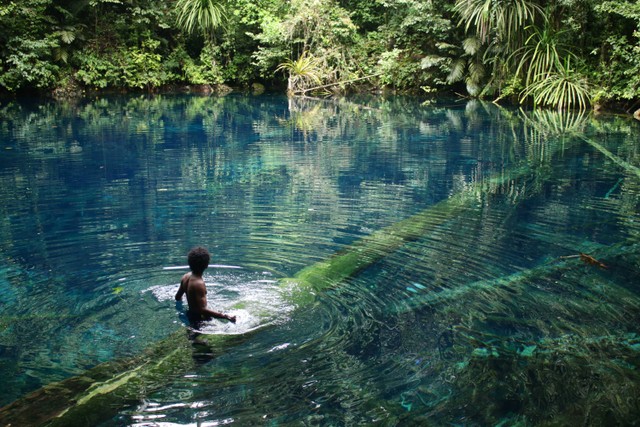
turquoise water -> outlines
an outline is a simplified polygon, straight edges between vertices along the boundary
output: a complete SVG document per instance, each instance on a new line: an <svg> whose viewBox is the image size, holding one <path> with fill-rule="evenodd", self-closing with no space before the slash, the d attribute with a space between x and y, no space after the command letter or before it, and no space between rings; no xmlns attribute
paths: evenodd
<svg viewBox="0 0 640 427"><path fill-rule="evenodd" d="M102 425L172 426L193 425L536 425L554 420L562 424L629 424L640 415L639 255L640 123L627 118L513 110L474 101L454 101L426 106L413 99L290 100L283 96L229 96L220 98L173 96L110 98L71 104L13 102L0 105L0 375L3 379L0 405L5 405L42 386L80 374L101 362L130 357L185 326L183 311L172 299L183 271L162 269L186 264L186 252L195 245L208 246L218 267L207 270L210 307L238 315L238 324L210 322L203 329L204 334L250 334L225 354L215 352L119 410ZM313 299L291 301L277 283L364 238L413 215L423 215L439 224L394 249L380 247L382 258L336 285L318 290ZM437 209L459 195L466 195L458 209Z"/></svg>

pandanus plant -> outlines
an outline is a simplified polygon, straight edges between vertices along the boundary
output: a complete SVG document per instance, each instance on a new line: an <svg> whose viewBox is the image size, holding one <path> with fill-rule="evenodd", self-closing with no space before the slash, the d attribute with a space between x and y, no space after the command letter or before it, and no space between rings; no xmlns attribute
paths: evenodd
<svg viewBox="0 0 640 427"><path fill-rule="evenodd" d="M178 0L175 6L177 13L177 23L179 27L187 33L191 34L201 32L207 39L212 40L213 31L219 27L222 23L224 18L224 13L221 4L215 0Z"/></svg>
<svg viewBox="0 0 640 427"><path fill-rule="evenodd" d="M590 102L589 86L587 80L577 69L575 64L578 60L577 56L571 52L569 46L562 42L563 38L563 31L554 31L546 24L542 30L532 25L530 28L532 32L524 46L514 52L513 57L518 58L518 67L515 75L524 75L525 88L522 92L520 101L523 102L531 96L535 105L555 107L561 110L576 107L582 110L586 108Z"/></svg>
<svg viewBox="0 0 640 427"><path fill-rule="evenodd" d="M276 71L288 72L288 93L305 92L314 85L318 85L321 81L322 73L320 63L314 56L305 51L297 60L289 59L282 63L277 67Z"/></svg>
<svg viewBox="0 0 640 427"><path fill-rule="evenodd" d="M465 74L469 92L473 97L483 93L479 82L485 78L484 65L492 65L491 75L486 73L490 81L500 85L501 79L524 82L524 86L519 99L522 104L532 99L535 106L547 106L562 109L574 108L585 109L590 103L589 83L576 66L577 58L571 51L569 46L563 42L563 33L551 27L543 9L536 3L529 0L457 0L454 9L460 17L459 24L472 33L463 46L466 57L471 58L468 65L463 61L454 62L448 82L461 80Z"/></svg>

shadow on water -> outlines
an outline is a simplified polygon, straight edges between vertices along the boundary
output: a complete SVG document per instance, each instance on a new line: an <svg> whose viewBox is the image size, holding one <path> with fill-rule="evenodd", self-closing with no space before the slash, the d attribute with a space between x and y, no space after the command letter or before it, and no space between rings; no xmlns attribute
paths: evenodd
<svg viewBox="0 0 640 427"><path fill-rule="evenodd" d="M149 384L117 402L116 413L97 420L105 425L181 425L205 423L344 425L348 424L431 425L629 424L640 412L638 297L639 180L633 168L640 165L637 124L623 119L566 113L512 110L476 101L424 106L409 98L319 100L233 96L217 98L161 97L115 98L71 105L11 103L2 107L0 174L0 288L6 302L0 310L0 374L7 380L0 403L6 404L47 383L88 375L85 370L100 363L129 359L167 336L145 356L147 361L166 360L153 372L134 371ZM179 275L161 270L161 266L183 264L186 251L197 243L209 246L217 263L243 266L243 271L213 271L207 279L213 307L245 315L247 333L225 338L233 326L212 325L199 332L184 328L171 300ZM138 365L114 365L105 378L114 378ZM295 276L299 279L283 292L282 278Z"/></svg>

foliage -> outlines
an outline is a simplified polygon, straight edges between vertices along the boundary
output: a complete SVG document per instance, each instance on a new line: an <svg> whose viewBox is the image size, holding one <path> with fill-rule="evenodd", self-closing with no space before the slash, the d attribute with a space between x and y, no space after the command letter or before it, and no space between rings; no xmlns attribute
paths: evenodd
<svg viewBox="0 0 640 427"><path fill-rule="evenodd" d="M76 56L79 64L76 78L86 86L98 89L103 89L108 87L145 88L149 89L163 85L176 78L176 74L165 68L161 60L161 55L156 52L161 42L151 39L147 39L138 47L123 48L107 53L103 52L87 51Z"/></svg>
<svg viewBox="0 0 640 427"><path fill-rule="evenodd" d="M336 83L347 80L365 73L363 65L366 52L361 49L361 39L353 22L350 18L348 12L332 0L318 0L310 1L294 0L285 7L275 8L263 15L260 24L261 33L252 35L260 44L252 56L263 75L268 75L275 68L292 58L301 58L308 54L315 58L314 65L322 81L326 83Z"/></svg>
<svg viewBox="0 0 640 427"><path fill-rule="evenodd" d="M466 32L472 34L464 41L468 44L462 46L465 52L458 61L458 69L463 70L459 61L470 55L472 49L476 57L465 60L468 64L466 77L467 89L470 95L477 96L499 92L509 81L513 81L514 74L513 65L510 60L523 44L523 33L522 28L531 28L538 17L543 15L541 8L534 2L527 0L457 0L453 9L460 17L459 25L464 26ZM451 75L448 80L453 80ZM472 40L473 44L468 43Z"/></svg>
<svg viewBox="0 0 640 427"><path fill-rule="evenodd" d="M9 53L2 62L4 72L0 79L0 85L10 90L15 90L23 87L27 85L31 85L37 88L43 88L47 87L55 82L59 67L51 60L54 48L58 47L57 41L47 38L43 40L22 39L19 46L11 44L6 47Z"/></svg>
<svg viewBox="0 0 640 427"><path fill-rule="evenodd" d="M532 96L536 105L555 107L559 109L564 109L576 107L582 110L586 108L590 102L590 95L588 82L585 77L571 68L571 64L569 58L563 65L557 64L557 71L542 74L534 77L533 81L528 85L522 93L522 98Z"/></svg>
<svg viewBox="0 0 640 427"><path fill-rule="evenodd" d="M460 16L460 24L468 31L472 31L477 41L463 45L465 54L460 55L449 77L450 82L462 79L466 67L467 91L473 96L481 96L498 92L498 99L513 97L521 87L519 102L526 103L531 98L535 106L548 106L560 109L571 108L585 109L591 101L590 86L584 74L575 67L580 64L583 69L586 63L573 51L578 48L570 42L570 34L575 34L580 28L580 23L584 21L567 18L566 13L559 5L551 4L544 9L538 3L528 0L457 0L454 9ZM482 49L482 59L464 58ZM485 84L481 90L479 84Z"/></svg>
<svg viewBox="0 0 640 427"><path fill-rule="evenodd" d="M78 80L88 87L104 89L110 86L119 86L119 69L115 60L114 62L115 53L107 55L87 50L79 53L76 56L79 66L76 76Z"/></svg>
<svg viewBox="0 0 640 427"><path fill-rule="evenodd" d="M290 55L290 47L286 40L286 36L284 30L277 17L273 16L267 16L260 24L260 28L259 32L250 34L258 44L258 46L252 55L255 64L263 76L267 75L284 60Z"/></svg>
<svg viewBox="0 0 640 427"><path fill-rule="evenodd" d="M304 91L310 89L310 85L318 85L321 81L322 72L318 60L314 57L306 52L305 52L296 60L288 60L279 65L276 71L283 71L288 73L288 90L292 93Z"/></svg>
<svg viewBox="0 0 640 427"><path fill-rule="evenodd" d="M385 8L384 15L385 21L376 32L372 32L367 35L368 41L374 48L373 53L378 59L375 69L382 74L381 83L402 90L417 89L423 86L447 86L446 79L456 55L454 46L457 42L455 28L449 17L449 5L438 2L427 2L416 0L386 0L382 2Z"/></svg>
<svg viewBox="0 0 640 427"><path fill-rule="evenodd" d="M374 74L378 79L360 81L418 93L421 87L465 93L475 97L493 97L540 104L543 87L569 90L575 97L589 88L599 89L565 104L580 107L592 97L595 103L623 100L631 107L640 99L640 8L636 1L568 0L547 3L540 0L449 0L442 2L419 0L378 0L374 2L359 0L177 0L89 0L75 3L64 0L29 0L0 4L0 86L6 93L32 89L46 92L72 77L90 89L124 88L152 90L167 84L238 84L247 86L259 79L278 85L286 80L279 65L306 57L313 57L315 72L321 81L343 91L352 87L341 83ZM566 99L567 94L543 99Z"/></svg>
<svg viewBox="0 0 640 427"><path fill-rule="evenodd" d="M580 109L585 109L590 102L589 85L585 78L571 67L571 62L577 62L577 57L562 40L566 36L562 31L556 32L546 22L543 30L533 25L531 34L526 41L524 46L514 52L513 56L518 57L518 64L514 76L521 76L524 82L524 88L521 93L520 101L524 102L528 96L533 97L534 105L552 106L561 109L570 108L575 105Z"/></svg>
<svg viewBox="0 0 640 427"><path fill-rule="evenodd" d="M160 42L152 39L148 39L142 42L141 47L128 48L121 56L122 60L123 80L124 86L136 88L149 88L158 87L167 82L167 77L162 68L161 59L161 55L156 52Z"/></svg>
<svg viewBox="0 0 640 427"><path fill-rule="evenodd" d="M481 54L482 50L482 46L479 39L472 36L463 40L462 45L463 53L458 53L457 58L450 61L449 73L446 78L447 84L452 84L461 81L465 82L467 92L474 97L480 95L482 88L482 82L486 75L486 71Z"/></svg>
<svg viewBox="0 0 640 427"><path fill-rule="evenodd" d="M460 23L464 24L466 32L473 27L482 44L506 43L511 44L516 42L521 33L521 29L535 20L536 14L542 14L542 10L538 4L528 0L457 0L454 9L461 16Z"/></svg>
<svg viewBox="0 0 640 427"><path fill-rule="evenodd" d="M51 5L51 0L29 0L22 2L11 2L7 4L0 5L0 85L9 91L13 91L27 87L43 88L47 87L55 82L59 67L54 55L56 49L66 42L61 39L57 24L50 22L51 17L47 11ZM65 33L65 40L71 40Z"/></svg>
<svg viewBox="0 0 640 427"><path fill-rule="evenodd" d="M429 83L421 79L423 75L421 64L412 59L412 50L395 49L381 54L376 68L380 75L380 80L382 84L399 89L404 90L412 87L417 89L416 84L421 82L424 85Z"/></svg>
<svg viewBox="0 0 640 427"><path fill-rule="evenodd" d="M619 31L613 32L604 41L604 48L600 51L601 59L594 77L600 84L601 89L596 93L597 100L609 100L613 99L636 100L640 97L640 7L639 3L606 1L596 7L596 11L605 13L621 27Z"/></svg>
<svg viewBox="0 0 640 427"><path fill-rule="evenodd" d="M224 82L219 68L216 64L213 53L213 48L207 45L201 52L198 60L194 60L187 56L183 65L186 81L196 84L219 84Z"/></svg>
<svg viewBox="0 0 640 427"><path fill-rule="evenodd" d="M188 33L193 33L202 32L206 37L210 37L213 31L222 24L224 16L222 5L214 0L179 0L176 2L177 16L177 22L179 27L183 29Z"/></svg>
<svg viewBox="0 0 640 427"><path fill-rule="evenodd" d="M528 85L545 78L555 72L561 70L563 58L571 58L576 59L576 57L562 41L563 37L567 35L562 32L555 32L547 25L542 29L534 26L530 27L533 31L526 41L524 46L514 52L513 56L518 58L518 63L515 75L524 75L525 84Z"/></svg>

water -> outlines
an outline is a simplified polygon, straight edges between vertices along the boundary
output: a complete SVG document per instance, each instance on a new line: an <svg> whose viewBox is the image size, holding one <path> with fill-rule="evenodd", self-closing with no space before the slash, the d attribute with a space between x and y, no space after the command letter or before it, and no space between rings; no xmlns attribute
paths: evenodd
<svg viewBox="0 0 640 427"><path fill-rule="evenodd" d="M640 123L623 118L511 110L473 101L423 105L412 99L289 100L279 96L248 97L236 95L219 98L170 96L113 98L75 104L12 102L1 105L0 155L0 375L3 379L0 405L5 405L44 385L80 374L101 362L130 357L178 330L186 329L182 308L172 300L183 271L162 269L186 264L185 253L196 244L209 247L215 264L238 267L207 269L210 307L237 315L239 323L208 322L201 332L242 337L228 352L216 353L171 377L102 421L104 425L169 426L196 425L533 425L554 420L562 424L631 423L640 413L639 257ZM313 283L315 297L291 299L279 282L371 235L409 217L435 224L391 247L376 241L366 255L376 259L337 283Z"/></svg>

